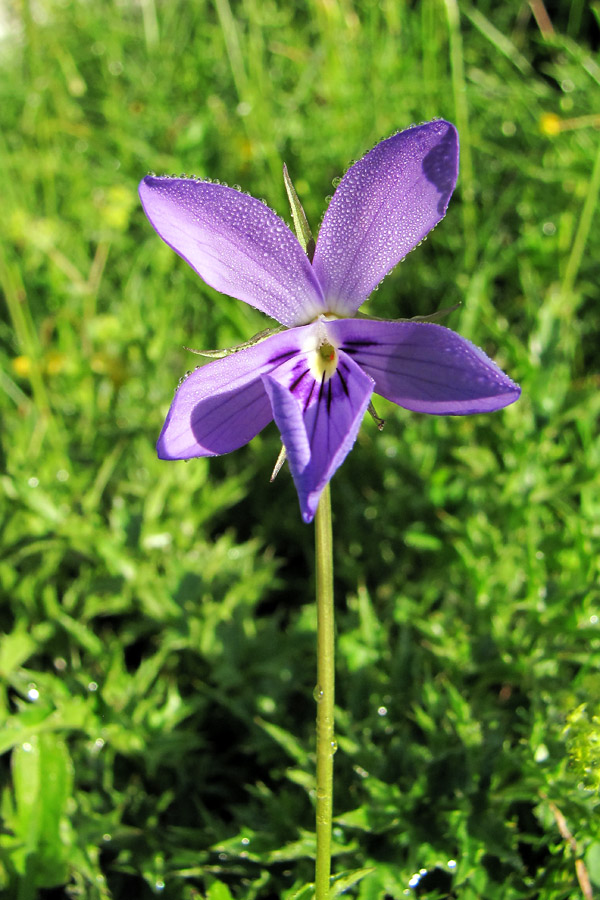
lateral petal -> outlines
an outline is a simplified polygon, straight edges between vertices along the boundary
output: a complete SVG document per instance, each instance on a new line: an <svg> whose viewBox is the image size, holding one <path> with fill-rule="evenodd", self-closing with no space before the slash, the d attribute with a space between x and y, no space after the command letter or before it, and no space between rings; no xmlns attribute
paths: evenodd
<svg viewBox="0 0 600 900"><path fill-rule="evenodd" d="M298 328L274 335L253 346L197 368L178 387L157 444L158 458L169 460L218 455L230 452L246 444L272 420L273 414L261 377L297 354L306 329Z"/></svg>
<svg viewBox="0 0 600 900"><path fill-rule="evenodd" d="M328 381L315 382L309 371L306 379L299 383L301 371L296 363L287 363L262 377L270 399L276 423L280 431L299 499L303 520L308 523L314 518L322 490L346 457L354 443L373 390L373 381L345 353L339 353L337 370ZM311 382L309 389L306 382L309 378Z"/></svg>
<svg viewBox="0 0 600 900"><path fill-rule="evenodd" d="M139 194L147 217L162 239L173 249L214 289L248 303L285 325L292 326L306 324L324 310L322 293L307 256L283 220L259 200L226 186L184 178L146 176L139 185Z"/></svg>
<svg viewBox="0 0 600 900"><path fill-rule="evenodd" d="M453 125L442 119L402 131L381 142L349 169L338 186L325 214L316 245L313 267L322 287L329 311L341 315L352 314L357 310L383 278L444 217L458 174L458 135Z"/></svg>
<svg viewBox="0 0 600 900"><path fill-rule="evenodd" d="M520 395L520 389L481 349L448 328L433 323L375 321L363 319L348 319L328 323L328 330L339 343L341 349L375 380L375 392L405 408L422 413L459 415L494 411L513 403Z"/></svg>

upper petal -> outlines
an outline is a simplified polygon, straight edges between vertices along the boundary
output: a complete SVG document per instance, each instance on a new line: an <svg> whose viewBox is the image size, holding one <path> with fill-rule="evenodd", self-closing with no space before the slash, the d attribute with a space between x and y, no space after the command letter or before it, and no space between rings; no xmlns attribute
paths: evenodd
<svg viewBox="0 0 600 900"><path fill-rule="evenodd" d="M225 186L189 179L147 176L140 184L139 193L145 212L156 231L208 284L217 290L248 303L287 326L305 324L324 310L322 292L306 255L284 221L259 200Z"/></svg>
<svg viewBox="0 0 600 900"><path fill-rule="evenodd" d="M239 448L249 441L273 419L273 413L261 377L298 353L306 329L298 328L274 335L256 345L205 365L195 370L182 382L177 390L157 444L158 456L163 459L188 459L194 457L219 455Z"/></svg>
<svg viewBox="0 0 600 900"><path fill-rule="evenodd" d="M455 127L442 119L401 132L380 143L349 169L339 184L325 214L318 238L313 266L324 293L329 311L343 315L355 312L383 278L444 216L458 174L458 136Z"/></svg>
<svg viewBox="0 0 600 900"><path fill-rule="evenodd" d="M340 348L354 359L375 381L375 392L408 409L424 413L458 415L494 411L513 403L520 395L520 389L481 349L448 328L430 323L373 321L363 318L328 322L328 330L340 344Z"/></svg>
<svg viewBox="0 0 600 900"><path fill-rule="evenodd" d="M302 365L295 359L262 377L271 401L274 417L281 434L297 492L304 521L309 523L314 517L322 490L346 457L354 443L373 390L373 381L345 354L339 353L337 370L328 381L316 382L306 364Z"/></svg>

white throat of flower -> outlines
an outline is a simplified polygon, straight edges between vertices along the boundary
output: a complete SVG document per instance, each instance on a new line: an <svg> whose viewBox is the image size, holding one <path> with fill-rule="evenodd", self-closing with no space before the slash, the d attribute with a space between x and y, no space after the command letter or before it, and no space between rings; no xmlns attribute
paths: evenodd
<svg viewBox="0 0 600 900"><path fill-rule="evenodd" d="M338 359L338 353L336 348L329 342L324 342L319 345L317 349L310 352L308 360L311 374L316 381L326 383L333 375L337 369Z"/></svg>
<svg viewBox="0 0 600 900"><path fill-rule="evenodd" d="M303 347L311 375L319 383L327 383L336 371L338 363L338 350L337 341L333 340L327 329L326 324L329 318L337 318L321 315L314 321L313 326L309 331L308 339Z"/></svg>

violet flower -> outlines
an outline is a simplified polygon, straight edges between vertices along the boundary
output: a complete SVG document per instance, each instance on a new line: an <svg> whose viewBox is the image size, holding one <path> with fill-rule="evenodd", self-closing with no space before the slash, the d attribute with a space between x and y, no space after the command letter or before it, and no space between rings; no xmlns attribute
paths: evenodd
<svg viewBox="0 0 600 900"><path fill-rule="evenodd" d="M449 122L438 120L400 132L381 142L345 173L324 215L312 261L282 219L260 201L223 185L183 178L147 176L140 184L140 195L146 215L160 236L213 288L255 306L287 328L194 370L179 386L157 444L159 458L170 460L224 454L243 446L274 418L282 436L305 522L313 520L321 492L352 447L374 391L404 408L422 413L459 415L495 411L517 400L521 390L479 348L446 327L422 321L386 321L355 317L359 308L383 278L444 216L458 173L458 136Z"/></svg>

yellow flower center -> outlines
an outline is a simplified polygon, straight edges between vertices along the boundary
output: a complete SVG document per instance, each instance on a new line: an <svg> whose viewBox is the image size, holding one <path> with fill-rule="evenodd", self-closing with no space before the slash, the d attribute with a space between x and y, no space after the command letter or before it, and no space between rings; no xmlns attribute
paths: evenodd
<svg viewBox="0 0 600 900"><path fill-rule="evenodd" d="M335 372L337 368L338 355L335 347L326 342L320 345L316 351L312 354L311 367L311 372L315 380L327 382Z"/></svg>

